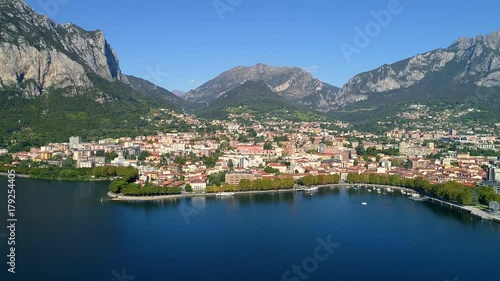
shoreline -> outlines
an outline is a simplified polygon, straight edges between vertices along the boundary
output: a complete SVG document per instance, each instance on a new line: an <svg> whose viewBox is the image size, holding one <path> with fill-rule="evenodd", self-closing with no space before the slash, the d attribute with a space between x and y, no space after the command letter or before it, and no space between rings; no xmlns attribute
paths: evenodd
<svg viewBox="0 0 500 281"><path fill-rule="evenodd" d="M172 195L150 196L127 196L110 192L106 194L114 201L149 201L169 199L184 198L201 197L212 196L216 196L216 193L192 193ZM414 190L402 187L390 186L379 185L361 184L344 184L341 183L337 184L333 184L314 186L319 188L336 187L344 187L348 188L362 185L363 186L368 186L382 188L390 188L396 190L400 190L408 192L415 192ZM269 190L253 191L235 191L234 196L240 195L257 194L280 193L293 192L303 191L292 188L292 189Z"/></svg>
<svg viewBox="0 0 500 281"><path fill-rule="evenodd" d="M34 180L54 181L59 181L78 182L100 182L111 181L111 179L107 178L106 180L105 178L99 179L66 179L60 178L56 179L36 178L32 178L30 174L26 174L18 173L16 171L15 175L19 178L22 178ZM4 176L8 177L9 174L5 172L0 172L0 176Z"/></svg>
<svg viewBox="0 0 500 281"><path fill-rule="evenodd" d="M25 174L21 174L15 173L15 176L21 178L25 178L30 179L30 175ZM0 172L0 176L9 176L9 173L4 172Z"/></svg>
<svg viewBox="0 0 500 281"><path fill-rule="evenodd" d="M138 197L115 194L110 191L106 194L113 201L133 201L137 202L144 201L154 201L170 199L190 198L199 197L217 197L216 193L194 193L174 195L154 196ZM433 204L438 203L443 204L467 213L473 217L481 219L500 223L500 216L494 216L473 206L463 206L435 198L431 197L427 197ZM407 188L387 185L365 184L358 184L340 183L338 184L334 184L315 186L321 189L321 188L336 187L349 189L352 187L367 187L397 190L401 191L418 193L417 191ZM242 195L261 194L278 193L299 192L299 190L292 188L294 189L278 190L248 191L235 192L234 196Z"/></svg>
<svg viewBox="0 0 500 281"><path fill-rule="evenodd" d="M151 196L128 196L112 193L110 190L106 195L111 198L112 201L152 201L170 199L186 198L203 197L215 197L218 195L215 193L197 193L181 194L173 195ZM241 195L257 194L278 193L285 193L297 191L294 189L290 189L288 190L276 190L254 191L247 191L235 192L234 196Z"/></svg>

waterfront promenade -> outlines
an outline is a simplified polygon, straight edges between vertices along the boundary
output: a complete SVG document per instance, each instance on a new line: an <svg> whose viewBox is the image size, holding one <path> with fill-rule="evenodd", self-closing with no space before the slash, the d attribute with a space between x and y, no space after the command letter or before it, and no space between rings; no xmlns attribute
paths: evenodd
<svg viewBox="0 0 500 281"><path fill-rule="evenodd" d="M110 192L108 192L108 196L114 201L150 201L170 199L201 197L216 197L217 193L186 193L175 195L153 196L127 196ZM449 206L458 210L468 213L472 216L485 220L500 222L500 216L494 216L473 206L463 206L435 198L427 197L431 202ZM385 190L389 189L403 191L410 194L413 193L417 193L415 190L407 188L395 186L371 184L358 184L340 183L338 184L319 185L318 188L326 188L333 187L346 188L348 189L357 187L366 188L377 188ZM235 192L235 196L246 194L259 194L274 193L297 192L302 191L302 189L292 188L294 189L280 190L248 191Z"/></svg>

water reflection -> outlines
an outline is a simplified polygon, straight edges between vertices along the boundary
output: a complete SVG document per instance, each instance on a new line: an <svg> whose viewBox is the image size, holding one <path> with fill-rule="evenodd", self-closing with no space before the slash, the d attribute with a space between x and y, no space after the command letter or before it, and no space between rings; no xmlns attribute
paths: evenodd
<svg viewBox="0 0 500 281"><path fill-rule="evenodd" d="M328 187L322 188L315 192L287 192L244 194L240 194L230 197L221 197L209 196L189 198L166 199L155 201L127 201L112 202L110 203L133 209L141 209L149 212L157 210L159 208L168 210L178 208L182 205L192 206L199 210L201 210L212 204L222 204L232 211L239 211L241 207L247 207L261 205L271 205L288 204L294 211L296 207L302 200L311 201L320 198L335 198L339 197L343 194L351 198L351 204L360 204L368 201L372 198L387 198L388 200L378 201L376 206L385 207L394 207L395 202L389 199L400 200L408 200L406 195L401 194L399 191L386 193L378 193L375 188L371 192L365 188L355 188ZM469 214L460 210L452 208L447 205L440 205L439 203L425 202L407 202L416 204L430 211L438 217L455 220L464 225L476 227L481 220L473 217ZM79 187L77 188L80 198L91 198L100 193L92 189ZM493 222L483 222L491 225L496 231L500 230L500 224Z"/></svg>
<svg viewBox="0 0 500 281"><path fill-rule="evenodd" d="M478 222L482 222L491 225L491 227L497 231L500 231L500 224L490 221L485 221L478 218L473 217L468 213L459 209L452 207L448 205L435 202L420 202L420 204L437 216L441 218L453 219L459 222L464 225L469 226L476 227L478 226Z"/></svg>
<svg viewBox="0 0 500 281"><path fill-rule="evenodd" d="M275 204L284 202L287 203L294 203L295 199L295 192L280 192L278 193L271 193L249 194L244 194L238 195L234 197L242 206L252 205L256 203L263 204Z"/></svg>

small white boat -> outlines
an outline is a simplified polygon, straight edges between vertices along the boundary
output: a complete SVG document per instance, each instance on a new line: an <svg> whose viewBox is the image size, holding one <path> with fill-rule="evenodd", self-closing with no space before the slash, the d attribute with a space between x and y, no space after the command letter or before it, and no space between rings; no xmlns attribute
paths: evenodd
<svg viewBox="0 0 500 281"><path fill-rule="evenodd" d="M370 189L368 189L368 192L372 192L372 190Z"/></svg>
<svg viewBox="0 0 500 281"><path fill-rule="evenodd" d="M317 187L310 187L305 190L305 191L310 192L317 191L320 189Z"/></svg>
<svg viewBox="0 0 500 281"><path fill-rule="evenodd" d="M362 202L362 206L363 205L365 206L369 204L366 202Z"/></svg>
<svg viewBox="0 0 500 281"><path fill-rule="evenodd" d="M216 196L226 197L230 196L234 196L236 194L233 192L218 192L220 193L216 193Z"/></svg>

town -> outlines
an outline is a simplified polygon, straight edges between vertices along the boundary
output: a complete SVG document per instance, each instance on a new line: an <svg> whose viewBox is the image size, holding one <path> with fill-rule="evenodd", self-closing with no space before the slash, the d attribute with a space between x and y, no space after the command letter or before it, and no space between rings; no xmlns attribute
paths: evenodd
<svg viewBox="0 0 500 281"><path fill-rule="evenodd" d="M237 186L241 180L256 180L292 177L296 180L309 175L338 175L343 183L348 181L348 174L398 175L402 179L422 178L432 183L457 182L470 187L491 186L500 194L500 164L499 157L500 138L493 134L473 134L469 132L445 131L430 131L395 129L379 135L349 130L349 124L342 122L295 122L269 118L265 120L254 121L251 116L232 114L228 121L202 121L191 115L171 112L178 118L194 128L189 132L160 132L151 136L125 137L86 142L77 136L70 137L68 143L53 143L24 152L10 153L1 149L0 154L10 155L10 162L6 166L15 167L25 165L41 168L62 167L68 163L79 169L102 167L133 167L139 171L134 184L172 187L195 192L204 192L214 186ZM239 120L246 120L243 125Z"/></svg>

